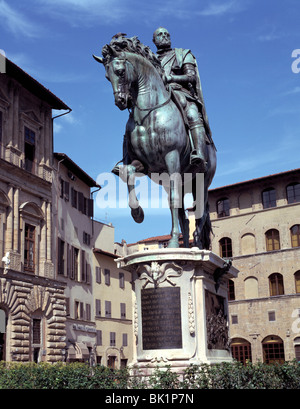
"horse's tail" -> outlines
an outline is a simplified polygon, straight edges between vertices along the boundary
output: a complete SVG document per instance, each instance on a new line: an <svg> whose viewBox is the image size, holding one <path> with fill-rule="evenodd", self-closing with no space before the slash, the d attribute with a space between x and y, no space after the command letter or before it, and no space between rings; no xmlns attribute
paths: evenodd
<svg viewBox="0 0 300 409"><path fill-rule="evenodd" d="M201 232L201 240L203 248L209 250L211 245L211 241L212 227L209 210L209 205L207 202L207 204L204 217L205 216L206 217L205 222L203 228Z"/></svg>

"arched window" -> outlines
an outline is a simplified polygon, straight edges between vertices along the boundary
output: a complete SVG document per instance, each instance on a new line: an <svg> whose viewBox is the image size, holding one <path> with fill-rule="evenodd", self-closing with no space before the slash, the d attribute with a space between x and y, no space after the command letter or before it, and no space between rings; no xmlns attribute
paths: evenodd
<svg viewBox="0 0 300 409"><path fill-rule="evenodd" d="M300 293L300 270L298 271L294 274L295 280L295 285L296 293Z"/></svg>
<svg viewBox="0 0 300 409"><path fill-rule="evenodd" d="M235 299L235 288L234 281L230 279L228 281L228 301L234 301Z"/></svg>
<svg viewBox="0 0 300 409"><path fill-rule="evenodd" d="M300 245L300 225L298 224L291 227L293 228L290 229L291 233L291 239L292 247L299 247Z"/></svg>
<svg viewBox="0 0 300 409"><path fill-rule="evenodd" d="M219 241L220 255L223 258L228 258L232 257L232 242L230 238L226 237L224 238L223 238Z"/></svg>
<svg viewBox="0 0 300 409"><path fill-rule="evenodd" d="M226 217L230 215L230 211L229 200L228 198L223 198L217 201L217 212L218 218Z"/></svg>
<svg viewBox="0 0 300 409"><path fill-rule="evenodd" d="M258 297L258 282L257 278L253 277L249 277L245 279L245 299L259 298Z"/></svg>
<svg viewBox="0 0 300 409"><path fill-rule="evenodd" d="M270 364L275 363L284 363L285 359L284 350L284 346L283 342L281 338L276 336L267 336L262 342L263 353L263 357L264 363Z"/></svg>
<svg viewBox="0 0 300 409"><path fill-rule="evenodd" d="M299 363L300 361L300 337L298 337L294 339L295 356L295 358Z"/></svg>
<svg viewBox="0 0 300 409"><path fill-rule="evenodd" d="M284 294L284 290L283 277L281 274L277 273L274 273L269 276L270 295L271 296L283 295Z"/></svg>
<svg viewBox="0 0 300 409"><path fill-rule="evenodd" d="M276 192L274 188L267 188L269 189L265 189L262 193L262 199L263 207L264 209L269 208L276 207Z"/></svg>
<svg viewBox="0 0 300 409"><path fill-rule="evenodd" d="M289 185L288 185L286 189L287 196L287 200L289 204L293 203L300 202L300 184L298 183L293 183Z"/></svg>
<svg viewBox="0 0 300 409"><path fill-rule="evenodd" d="M231 350L233 358L246 365L247 363L252 361L251 344L246 340L242 338L233 338L231 344Z"/></svg>
<svg viewBox="0 0 300 409"><path fill-rule="evenodd" d="M266 239L266 250L269 251L279 250L280 248L280 238L279 231L275 229L270 229L265 233Z"/></svg>

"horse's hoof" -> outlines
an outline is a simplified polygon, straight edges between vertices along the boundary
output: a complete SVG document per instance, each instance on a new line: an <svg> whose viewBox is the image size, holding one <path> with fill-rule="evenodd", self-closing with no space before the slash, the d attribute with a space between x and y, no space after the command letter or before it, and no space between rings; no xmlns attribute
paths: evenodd
<svg viewBox="0 0 300 409"><path fill-rule="evenodd" d="M142 223L144 219L144 213L143 209L139 206L139 207L135 209L131 209L131 214L133 218L136 223Z"/></svg>
<svg viewBox="0 0 300 409"><path fill-rule="evenodd" d="M202 243L200 239L200 236L194 234L193 246L196 247L198 247L201 251L203 248L203 247Z"/></svg>
<svg viewBox="0 0 300 409"><path fill-rule="evenodd" d="M179 248L179 243L178 238L171 238L168 243L168 248Z"/></svg>
<svg viewBox="0 0 300 409"><path fill-rule="evenodd" d="M120 174L120 167L121 166L117 165L111 170L111 173L115 174L117 176L121 175Z"/></svg>

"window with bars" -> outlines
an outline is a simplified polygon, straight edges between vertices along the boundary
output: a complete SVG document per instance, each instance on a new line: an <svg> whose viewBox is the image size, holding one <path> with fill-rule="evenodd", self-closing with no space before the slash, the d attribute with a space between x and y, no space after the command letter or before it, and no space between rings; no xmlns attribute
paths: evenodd
<svg viewBox="0 0 300 409"><path fill-rule="evenodd" d="M247 341L243 339L242 339L237 338L232 340L231 346L231 350L233 358L242 363L246 366L247 362L251 362L252 360L251 344Z"/></svg>
<svg viewBox="0 0 300 409"><path fill-rule="evenodd" d="M279 231L275 229L270 229L265 233L266 241L266 250L268 251L272 251L279 250L280 248L280 238Z"/></svg>
<svg viewBox="0 0 300 409"><path fill-rule="evenodd" d="M263 354L264 362L268 364L276 363L284 363L285 359L284 349L284 345L282 340L278 337L272 336L264 340L262 345L263 349Z"/></svg>
<svg viewBox="0 0 300 409"><path fill-rule="evenodd" d="M32 322L32 343L35 344L40 344L41 342L41 319L33 319Z"/></svg>
<svg viewBox="0 0 300 409"><path fill-rule="evenodd" d="M34 273L35 269L35 227L31 225L27 224L25 224L25 233L24 254L24 271L32 273Z"/></svg>

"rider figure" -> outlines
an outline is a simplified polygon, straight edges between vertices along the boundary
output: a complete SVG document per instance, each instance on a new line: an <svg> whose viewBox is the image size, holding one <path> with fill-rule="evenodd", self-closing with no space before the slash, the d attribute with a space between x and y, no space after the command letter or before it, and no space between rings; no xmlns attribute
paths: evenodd
<svg viewBox="0 0 300 409"><path fill-rule="evenodd" d="M198 165L201 171L205 172L207 165L207 144L213 144L212 138L204 103L203 98L200 79L196 60L190 50L178 48L172 49L171 46L170 33L164 28L160 27L153 33L153 41L157 48L157 55L165 72L165 75L168 87L172 92L174 99L182 113L186 124L191 134L192 148L190 163Z"/></svg>

